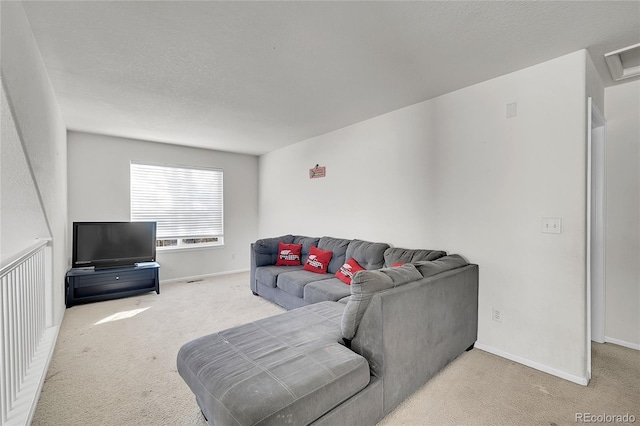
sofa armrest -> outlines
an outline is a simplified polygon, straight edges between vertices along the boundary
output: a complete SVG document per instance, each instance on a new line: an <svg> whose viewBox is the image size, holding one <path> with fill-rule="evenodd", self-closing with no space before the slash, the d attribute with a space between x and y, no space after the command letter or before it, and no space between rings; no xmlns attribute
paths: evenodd
<svg viewBox="0 0 640 426"><path fill-rule="evenodd" d="M294 236L289 234L283 236L260 239L250 245L250 287L253 292L257 294L257 284L255 278L256 269L261 266L274 265L277 259L279 242L287 243L288 244L293 242Z"/></svg>
<svg viewBox="0 0 640 426"><path fill-rule="evenodd" d="M385 415L475 342L477 338L478 304L478 265L468 265L375 294L362 318L357 332L351 344L352 349L369 360L372 375L383 378L384 396L384 409Z"/></svg>

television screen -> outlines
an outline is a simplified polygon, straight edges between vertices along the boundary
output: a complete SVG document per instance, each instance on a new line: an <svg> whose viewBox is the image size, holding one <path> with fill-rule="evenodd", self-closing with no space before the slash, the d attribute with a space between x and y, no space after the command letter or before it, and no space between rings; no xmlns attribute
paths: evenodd
<svg viewBox="0 0 640 426"><path fill-rule="evenodd" d="M156 222L73 222L73 252L72 267L89 267L104 268L122 266L131 266L137 263L155 261L156 253Z"/></svg>

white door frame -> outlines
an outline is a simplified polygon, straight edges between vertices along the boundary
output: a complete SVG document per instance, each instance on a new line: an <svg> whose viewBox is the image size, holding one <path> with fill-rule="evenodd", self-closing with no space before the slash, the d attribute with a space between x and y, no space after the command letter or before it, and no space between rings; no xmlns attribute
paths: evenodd
<svg viewBox="0 0 640 426"><path fill-rule="evenodd" d="M588 377L591 378L591 340L604 344L605 338L605 242L606 164L606 120L590 96L588 102L587 157L587 343L587 367Z"/></svg>

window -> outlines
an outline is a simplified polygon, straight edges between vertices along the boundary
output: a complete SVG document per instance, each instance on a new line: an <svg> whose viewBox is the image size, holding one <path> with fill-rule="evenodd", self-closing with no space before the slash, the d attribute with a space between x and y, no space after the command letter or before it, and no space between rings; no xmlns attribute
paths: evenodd
<svg viewBox="0 0 640 426"><path fill-rule="evenodd" d="M223 222L223 170L192 167L145 164L132 162L130 167L131 179L131 221L157 221L157 248L178 248L222 245L224 241Z"/></svg>

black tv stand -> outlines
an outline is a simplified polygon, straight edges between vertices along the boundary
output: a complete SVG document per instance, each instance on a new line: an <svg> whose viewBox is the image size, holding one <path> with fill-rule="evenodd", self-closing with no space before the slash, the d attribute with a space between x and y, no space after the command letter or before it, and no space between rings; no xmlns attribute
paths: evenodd
<svg viewBox="0 0 640 426"><path fill-rule="evenodd" d="M153 291L160 293L158 272L160 265L155 262L147 262L134 266L98 269L71 268L66 275L66 307L68 308L76 304L100 301L126 297Z"/></svg>

